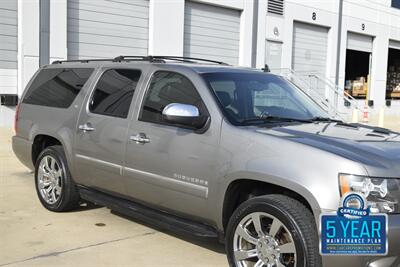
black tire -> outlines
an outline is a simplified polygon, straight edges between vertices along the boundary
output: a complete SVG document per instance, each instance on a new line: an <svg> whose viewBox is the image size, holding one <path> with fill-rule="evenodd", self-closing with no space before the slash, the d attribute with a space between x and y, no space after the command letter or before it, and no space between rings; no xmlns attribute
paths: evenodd
<svg viewBox="0 0 400 267"><path fill-rule="evenodd" d="M292 235L296 250L297 263L297 267L318 267L322 266L322 260L319 251L319 241L317 227L313 214L300 202L284 195L278 195L276 194L257 197L248 200L241 204L234 212L229 221L226 233L226 249L229 265L232 267L237 267L234 255L234 237L236 229L241 220L251 213L258 212L268 213L281 221Z"/></svg>
<svg viewBox="0 0 400 267"><path fill-rule="evenodd" d="M38 157L35 166L35 185L38 197L42 205L47 209L51 211L58 212L69 211L74 209L78 207L79 205L80 198L78 190L71 176L70 172L68 168L67 162L64 151L62 146L50 146L43 150ZM41 160L46 156L50 156L55 159L58 165L61 169L61 193L58 199L55 203L51 204L47 203L41 194L39 190L38 179L38 173L39 167Z"/></svg>

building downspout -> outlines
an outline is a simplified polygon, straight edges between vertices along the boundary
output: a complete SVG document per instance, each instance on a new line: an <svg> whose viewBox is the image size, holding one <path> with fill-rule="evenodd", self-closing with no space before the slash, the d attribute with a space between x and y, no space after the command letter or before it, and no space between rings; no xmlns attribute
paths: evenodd
<svg viewBox="0 0 400 267"><path fill-rule="evenodd" d="M252 68L256 68L257 60L257 54L258 34L258 20L259 0L253 0L253 18L252 37L252 47L251 66Z"/></svg>
<svg viewBox="0 0 400 267"><path fill-rule="evenodd" d="M40 0L39 3L39 59L39 65L40 67L44 65L49 64L50 58L50 0Z"/></svg>

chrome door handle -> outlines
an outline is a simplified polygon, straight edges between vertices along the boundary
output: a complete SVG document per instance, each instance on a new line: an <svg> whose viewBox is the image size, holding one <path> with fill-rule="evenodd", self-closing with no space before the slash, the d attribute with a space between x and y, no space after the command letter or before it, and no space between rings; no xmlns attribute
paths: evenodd
<svg viewBox="0 0 400 267"><path fill-rule="evenodd" d="M146 137L147 136L143 133L140 133L134 136L130 136L130 140L136 142L136 144L141 144L150 143L150 139Z"/></svg>
<svg viewBox="0 0 400 267"><path fill-rule="evenodd" d="M94 131L95 129L96 128L92 127L90 123L85 123L87 124L80 125L78 126L79 130L82 130L83 132Z"/></svg>

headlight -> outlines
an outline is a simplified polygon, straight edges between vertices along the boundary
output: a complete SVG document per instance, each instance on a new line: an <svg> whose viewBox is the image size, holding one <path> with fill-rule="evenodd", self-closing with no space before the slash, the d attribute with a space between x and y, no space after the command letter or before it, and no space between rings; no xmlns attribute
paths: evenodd
<svg viewBox="0 0 400 267"><path fill-rule="evenodd" d="M400 179L389 179L375 178L364 176L360 176L345 174L340 174L339 177L340 192L342 196L348 192L355 192L362 193L366 198L370 207L371 213L386 213L391 214L396 213L400 213Z"/></svg>

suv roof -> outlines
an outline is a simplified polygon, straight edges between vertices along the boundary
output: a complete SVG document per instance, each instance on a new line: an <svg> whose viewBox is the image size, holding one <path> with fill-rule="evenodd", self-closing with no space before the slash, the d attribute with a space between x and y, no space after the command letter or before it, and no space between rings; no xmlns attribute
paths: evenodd
<svg viewBox="0 0 400 267"><path fill-rule="evenodd" d="M185 57L173 56L150 56L152 55L146 56L122 56L122 55L111 59L91 59L77 60L55 61L51 64L60 64L70 62L75 62L84 63L100 61L122 62L139 61L146 61L152 63L166 63L166 61L171 61L189 63L195 63L204 62L222 65L227 65L229 64L219 61L212 60L200 58Z"/></svg>
<svg viewBox="0 0 400 267"><path fill-rule="evenodd" d="M228 64L224 62L200 58L185 57L171 56L118 56L118 57L107 59L92 59L74 60L54 61L51 65L65 65L75 64L79 65L84 64L91 67L97 63L101 63L102 62L108 65L120 65L121 63L138 64L162 64L188 67L196 72L200 73L211 72L240 71L255 71L255 69L242 67L233 66Z"/></svg>

